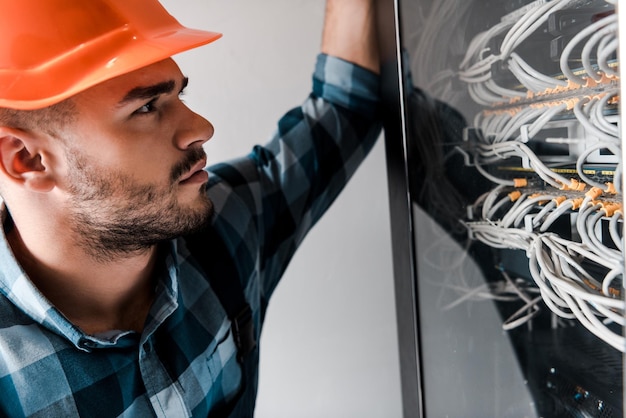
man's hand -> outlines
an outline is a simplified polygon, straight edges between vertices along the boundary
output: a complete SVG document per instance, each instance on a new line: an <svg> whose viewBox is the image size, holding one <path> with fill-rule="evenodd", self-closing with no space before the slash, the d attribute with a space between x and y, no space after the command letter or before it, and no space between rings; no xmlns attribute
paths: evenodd
<svg viewBox="0 0 626 418"><path fill-rule="evenodd" d="M374 0L327 0L325 20L322 41L322 52L331 55L341 58L364 67L379 74L379 56L377 44Z"/></svg>

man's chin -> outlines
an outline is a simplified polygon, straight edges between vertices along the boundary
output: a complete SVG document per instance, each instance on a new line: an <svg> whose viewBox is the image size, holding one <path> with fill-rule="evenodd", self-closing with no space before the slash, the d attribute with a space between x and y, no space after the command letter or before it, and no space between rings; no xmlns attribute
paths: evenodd
<svg viewBox="0 0 626 418"><path fill-rule="evenodd" d="M200 202L197 202L197 207L190 209L189 213L193 213L194 220L190 224L190 229L187 233L192 233L197 231L209 225L210 224L214 214L214 206L212 201L205 195Z"/></svg>

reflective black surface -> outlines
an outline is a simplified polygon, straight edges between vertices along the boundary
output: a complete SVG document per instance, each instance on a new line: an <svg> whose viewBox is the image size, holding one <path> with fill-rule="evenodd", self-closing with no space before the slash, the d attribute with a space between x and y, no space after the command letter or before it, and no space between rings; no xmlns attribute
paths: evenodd
<svg viewBox="0 0 626 418"><path fill-rule="evenodd" d="M386 120L385 124L405 416L514 417L623 416L623 320L624 316L621 187L621 142L618 131L620 92L615 4L602 0L561 1L489 0L402 0L395 2L381 0L379 8Z"/></svg>

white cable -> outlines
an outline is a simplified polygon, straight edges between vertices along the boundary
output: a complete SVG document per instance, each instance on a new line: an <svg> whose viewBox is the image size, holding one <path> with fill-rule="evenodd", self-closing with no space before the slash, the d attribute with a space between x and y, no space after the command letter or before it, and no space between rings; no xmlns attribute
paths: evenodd
<svg viewBox="0 0 626 418"><path fill-rule="evenodd" d="M594 152L605 148L612 152L613 154L617 156L621 155L621 150L614 143L599 142L589 147L580 154L577 159L576 166L577 173L582 180L586 183L595 187L602 189L606 188L605 184L596 181L587 176L584 172L584 165L588 156Z"/></svg>
<svg viewBox="0 0 626 418"><path fill-rule="evenodd" d="M485 170L478 161L476 161L475 166L475 167L480 174L481 174L486 178L495 183L500 185L513 186L515 185L515 181L511 180L502 179L492 175Z"/></svg>
<svg viewBox="0 0 626 418"><path fill-rule="evenodd" d="M527 204L525 208L517 211L517 214L514 219L512 225L519 228L524 220L524 219L532 210L536 209L536 204L540 204L540 202L551 201L552 196L546 195L541 196L527 200ZM530 201L533 201L533 203L529 204Z"/></svg>
<svg viewBox="0 0 626 418"><path fill-rule="evenodd" d="M594 33L590 37L586 42L581 53L581 58L583 66L588 76L597 81L601 81L602 77L593 67L590 56L593 50L601 39L608 36L613 39L617 30L617 22L607 25Z"/></svg>
<svg viewBox="0 0 626 418"><path fill-rule="evenodd" d="M493 62L497 59L493 54L486 59L479 56L481 52L485 50L487 45L491 39L498 35L511 26L511 23L504 22L500 22L488 30L478 34L472 40L468 46L466 54L458 67L466 71L468 68L468 64L472 59L477 58L480 60L485 60ZM489 63L489 68L490 70L491 63Z"/></svg>
<svg viewBox="0 0 626 418"><path fill-rule="evenodd" d="M602 291L606 296L610 296L610 290L612 282L620 276L623 276L623 272L619 269L613 269L606 275L602 283Z"/></svg>
<svg viewBox="0 0 626 418"><path fill-rule="evenodd" d="M535 207L538 202L550 200L552 197L548 195L541 195L536 197L526 199L523 203L513 210L509 211L506 216L502 218L501 225L506 228L512 225L518 225L526 214Z"/></svg>
<svg viewBox="0 0 626 418"><path fill-rule="evenodd" d="M567 103L563 103L556 106L551 107L537 118L528 129L528 138L531 139L540 132L549 121L554 117L567 109Z"/></svg>
<svg viewBox="0 0 626 418"><path fill-rule="evenodd" d="M519 132L521 127L527 124L536 119L544 113L544 109L528 107L520 111L515 116L503 131L497 135L495 142L502 142L507 140L510 138L519 139L521 134Z"/></svg>
<svg viewBox="0 0 626 418"><path fill-rule="evenodd" d="M503 272L507 284L496 283L474 287L449 286L461 295L446 307L451 308L465 301L488 299L507 301L515 295L525 303L502 324L508 330L529 322L539 311L538 303L542 300L556 316L576 320L596 336L621 351L626 352L626 339L608 328L602 321L625 325L624 313L626 306L613 283L623 279L623 215L617 212L608 219L608 232L617 249L605 245L606 239L597 235L599 225L605 218L604 212L599 212L600 205L590 205L590 198L586 198L575 217L578 234L582 242L574 242L545 231L558 219L569 214L574 206L574 197L582 195L575 191L563 192L569 198L557 206L552 191L530 198L526 192L512 204L504 188L515 184L512 180L498 178L486 170L486 165L499 163L513 157L524 159L524 167L530 166L543 181L556 188L571 186L570 180L552 170L525 144L520 141L523 126L530 140L568 107L564 104L541 108L521 107L520 111L510 105L507 111L496 110L477 113L474 125L483 131L474 147L473 163L467 151L462 151L468 164L473 164L481 174L499 186L479 198L474 204L474 217L482 216L485 222L466 222L470 239L480 241L493 248L510 248L526 251L531 276L540 293L540 297L531 297ZM512 25L503 23L480 34L472 40L460 65L459 78L468 83L469 95L476 103L487 106L506 104L510 98L525 98L527 93L499 86L492 78L491 67L500 60L506 60L510 71L525 88L536 93L570 85L564 80L557 80L534 69L515 52L516 47L537 30L553 12L571 4L573 0L553 0L533 8ZM586 79L569 69L569 63L580 59L588 77L600 81L603 74L616 75L613 59L618 45L613 35L617 27L615 15L610 15L582 30L565 46L560 61L563 74L572 81L585 86ZM579 176L585 183L605 189L604 185L585 175L583 168L591 154L605 147L619 159L622 151L618 128L607 116L608 102L620 93L609 89L617 83L604 85L598 97L578 101L572 111L587 134L583 151L578 154L576 165ZM506 30L499 53L489 49L490 42ZM531 212L533 232L518 228ZM618 189L622 169L621 160L616 166L613 181ZM581 57L570 56L575 48L583 42ZM540 201L548 201L544 207L537 207ZM610 204L612 199L601 198Z"/></svg>
<svg viewBox="0 0 626 418"><path fill-rule="evenodd" d="M557 250L557 252L565 257L566 254L571 253L577 254L601 266L611 269L621 268L619 263L607 259L591 251L582 244L551 235L550 240L555 243L562 245L568 250L564 254L561 250ZM583 269L576 260L571 257L569 257L573 264L581 274L585 274Z"/></svg>
<svg viewBox="0 0 626 418"><path fill-rule="evenodd" d="M502 207L508 203L512 203L512 202L511 198L507 195L507 196L502 197L489 211L484 219L489 220L493 220L493 218Z"/></svg>
<svg viewBox="0 0 626 418"><path fill-rule="evenodd" d="M517 97L522 98L526 98L526 92L509 89L500 86L491 78L485 83L485 87L489 90L505 98L512 98ZM501 97L501 101L503 100Z"/></svg>
<svg viewBox="0 0 626 418"><path fill-rule="evenodd" d="M608 121L605 116L605 111L608 106L608 101L613 98L619 95L619 91L608 91L603 97L593 103L592 107L589 112L590 116L590 120L594 126L612 136L617 137L619 136L619 129L617 125Z"/></svg>
<svg viewBox="0 0 626 418"><path fill-rule="evenodd" d="M557 202L553 199L545 205L540 211L537 215L534 216L532 224L533 228L538 228L541 223L549 213L553 212L556 208L557 206Z"/></svg>
<svg viewBox="0 0 626 418"><path fill-rule="evenodd" d="M588 289L583 288L573 280L567 280L554 274L550 269L547 268L542 270L551 283L567 293L575 295L591 302L601 304L618 309L624 309L624 301L610 298L608 298L604 295L591 293ZM543 269L546 265L542 265L542 261L545 263L546 259L538 258L539 263Z"/></svg>
<svg viewBox="0 0 626 418"><path fill-rule="evenodd" d="M529 36L547 20L552 12L563 8L569 4L572 0L556 0L538 6L519 19L507 33L504 38L500 47L500 59L506 59L515 48L524 40Z"/></svg>
<svg viewBox="0 0 626 418"><path fill-rule="evenodd" d="M615 348L622 352L626 352L626 339L623 337L614 333L598 320L596 316L591 313L587 304L577 298L576 303L567 295L563 295L569 303L574 313L581 324L595 335Z"/></svg>
<svg viewBox="0 0 626 418"><path fill-rule="evenodd" d="M583 243L588 245L592 249L594 249L599 255L613 258L617 263L622 262L624 258L621 252L610 248L604 245L598 237L596 233L596 225L602 220L605 215L604 213L599 211L597 212L590 210L581 222L586 228L586 234L585 234L589 241Z"/></svg>
<svg viewBox="0 0 626 418"><path fill-rule="evenodd" d="M503 322L502 327L505 331L511 330L520 326L526 323L540 313L540 310L538 306L538 303L543 300L542 296L538 296L525 304L508 318ZM520 315L525 312L527 312L527 314L523 316Z"/></svg>
<svg viewBox="0 0 626 418"><path fill-rule="evenodd" d="M537 90L538 91L544 90L548 88L553 88L558 86L567 87L567 81L557 79L544 74L536 70L532 67L525 61L516 53L512 52L510 55L509 63L513 63L539 83L543 86L543 89Z"/></svg>
<svg viewBox="0 0 626 418"><path fill-rule="evenodd" d="M514 141L502 142L504 143L494 144L489 146L483 145L479 147L481 155L492 153L497 156L504 155L512 156L514 155L521 158L528 158L530 165L541 178L555 188L559 188L564 184L569 184L570 180L551 170L547 167L545 165L528 146L520 142Z"/></svg>
<svg viewBox="0 0 626 418"><path fill-rule="evenodd" d="M575 35L565 47L562 52L560 59L560 66L563 73L567 78L581 85L585 85L585 80L573 73L569 66L569 56L575 47L584 39L605 26L613 23L617 21L617 15L614 14L593 23Z"/></svg>
<svg viewBox="0 0 626 418"><path fill-rule="evenodd" d="M580 122L583 127L589 134L598 138L598 140L603 141L614 143L619 145L620 141L619 137L614 136L607 133L601 130L597 127L592 124L588 117L585 113L582 106L588 103L592 104L599 99L595 98L592 99L584 99L577 102L574 106L573 110L577 120Z"/></svg>
<svg viewBox="0 0 626 418"><path fill-rule="evenodd" d="M616 53L619 45L619 40L616 38L611 40L605 44L601 44L598 48L597 57L598 67L608 75L614 76L618 76L618 72L610 67L608 63L609 57Z"/></svg>
<svg viewBox="0 0 626 418"><path fill-rule="evenodd" d="M495 201L500 194L506 187L503 185L499 185L490 192L488 194L484 201L482 209L482 215L483 219L488 219L492 217L489 214ZM500 200L499 205L503 201L510 200L506 195Z"/></svg>
<svg viewBox="0 0 626 418"><path fill-rule="evenodd" d="M560 204L552 213L547 216L545 220L541 225L539 229L540 232L546 232L551 225L559 218L567 212L572 209L574 203L570 198Z"/></svg>
<svg viewBox="0 0 626 418"><path fill-rule="evenodd" d="M609 225L609 232L612 240L615 245L619 250L623 252L623 240L622 236L620 232L619 223L619 219L622 218L622 214L619 212L615 212L613 216L610 218Z"/></svg>

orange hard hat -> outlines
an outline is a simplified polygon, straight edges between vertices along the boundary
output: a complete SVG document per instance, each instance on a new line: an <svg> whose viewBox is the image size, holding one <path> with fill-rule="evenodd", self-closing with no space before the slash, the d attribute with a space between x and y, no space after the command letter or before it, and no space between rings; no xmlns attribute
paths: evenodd
<svg viewBox="0 0 626 418"><path fill-rule="evenodd" d="M157 0L0 0L0 92L0 107L16 109L37 109L54 104L104 81L159 61L178 53L213 41L222 36L218 33L191 29L184 27L164 9Z"/></svg>

